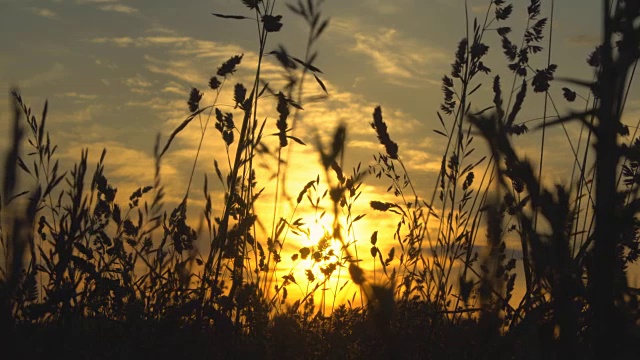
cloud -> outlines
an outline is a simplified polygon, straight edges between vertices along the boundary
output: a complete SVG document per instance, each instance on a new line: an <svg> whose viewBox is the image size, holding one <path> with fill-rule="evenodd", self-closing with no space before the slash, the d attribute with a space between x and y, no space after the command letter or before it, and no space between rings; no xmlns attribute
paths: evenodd
<svg viewBox="0 0 640 360"><path fill-rule="evenodd" d="M21 82L21 87L26 88L36 85L41 85L47 83L54 82L64 78L69 74L65 67L62 63L55 63L50 69L35 75Z"/></svg>
<svg viewBox="0 0 640 360"><path fill-rule="evenodd" d="M76 0L76 3L81 5L88 4L96 5L99 10L111 12L115 12L132 15L138 12L138 9L131 6L125 5L121 3L117 0Z"/></svg>
<svg viewBox="0 0 640 360"><path fill-rule="evenodd" d="M392 29L382 29L380 33L373 35L361 33L355 34L356 44L355 51L369 56L377 70L383 74L406 79L411 78L411 69L401 64L406 61L397 61L399 58L386 51L383 47L389 48L390 43L397 39L397 31Z"/></svg>
<svg viewBox="0 0 640 360"><path fill-rule="evenodd" d="M51 10L43 8L32 7L28 9L28 10L34 14L41 17L51 19L60 19L58 15L58 14Z"/></svg>
<svg viewBox="0 0 640 360"><path fill-rule="evenodd" d="M421 150L417 150L409 148L403 149L401 148L402 157L406 163L409 168L413 170L424 171L428 172L437 173L441 170L441 164L442 158L438 155L433 155L427 151Z"/></svg>
<svg viewBox="0 0 640 360"><path fill-rule="evenodd" d="M153 82L146 79L139 74L135 74L137 76L124 79L123 82L127 87L129 87L132 92L140 94L148 93L150 88L153 86Z"/></svg>
<svg viewBox="0 0 640 360"><path fill-rule="evenodd" d="M176 109L175 102L169 100L165 98L158 97L154 97L147 100L139 101L130 101L126 102L125 106L136 107L141 107L149 109L156 110L160 111L164 113L173 115L174 110ZM185 108L181 102L179 108Z"/></svg>
<svg viewBox="0 0 640 360"><path fill-rule="evenodd" d="M381 146L378 144L372 141L360 140L351 140L347 142L347 147L351 149L354 148L359 148L364 149L373 153L378 152L381 150Z"/></svg>
<svg viewBox="0 0 640 360"><path fill-rule="evenodd" d="M366 27L356 20L338 18L333 20L333 36L348 36L346 45L350 51L364 55L368 61L384 79L387 83L407 87L422 87L424 82L439 84L439 76L442 67L446 66L448 57L447 53L440 49L428 46L393 28L381 27Z"/></svg>
<svg viewBox="0 0 640 360"><path fill-rule="evenodd" d="M93 58L96 65L105 67L111 70L114 70L119 68L117 64L113 62L95 57L91 57Z"/></svg>
<svg viewBox="0 0 640 360"><path fill-rule="evenodd" d="M59 97L70 98L80 101L89 100L97 99L95 98L99 97L97 95L87 94L82 94L74 92L67 92L65 93L56 95Z"/></svg>
<svg viewBox="0 0 640 360"><path fill-rule="evenodd" d="M104 37L91 39L91 43L110 45L122 48L162 49L164 54L170 54L161 58L144 54L144 67L152 73L166 75L182 83L191 84L206 83L207 79L215 72L215 66L210 66L207 74L203 72L200 62L205 61L209 63L211 58L222 59L215 62L221 65L223 61L234 55L242 54L244 52L241 47L210 41L204 41L182 36L161 35L163 36L123 37ZM243 63L250 59L258 59L256 54L245 54ZM169 89L177 90L175 84ZM127 85L132 85L131 78Z"/></svg>
<svg viewBox="0 0 640 360"><path fill-rule="evenodd" d="M182 81L189 84L194 84L203 83L204 77L198 69L194 68L192 62L185 60L168 60L160 59L146 55L145 58L147 62L146 69L153 73L166 75Z"/></svg>
<svg viewBox="0 0 640 360"><path fill-rule="evenodd" d="M107 5L103 5L99 7L100 10L128 14L133 14L138 12L139 11L135 8L128 6L120 4L109 4Z"/></svg>
<svg viewBox="0 0 640 360"><path fill-rule="evenodd" d="M108 38L104 37L100 38L95 38L91 40L92 43L101 44L111 44L120 47L135 47L146 48L160 45L173 46L179 46L186 42L192 41L193 39L189 37L169 36L158 36L140 37L134 38L124 36L126 37L120 37Z"/></svg>
<svg viewBox="0 0 640 360"><path fill-rule="evenodd" d="M163 87L162 92L165 92L175 94L181 96L183 96L188 93L189 89L174 81L170 81Z"/></svg>
<svg viewBox="0 0 640 360"><path fill-rule="evenodd" d="M55 120L56 124L71 124L76 125L83 124L83 126L91 123L94 119L94 115L99 113L105 109L105 105L98 104L92 102L75 111L68 111L64 113L56 114ZM93 100L92 95L84 95L71 92L61 95L61 97L76 99L74 102L80 104L87 103L88 100ZM68 132L63 136L70 135Z"/></svg>
<svg viewBox="0 0 640 360"><path fill-rule="evenodd" d="M141 107L153 110L165 123L168 129L172 129L185 119L186 98L190 87L195 86L206 92L201 104L209 104L213 99L213 93L206 88L207 78L215 73L216 67L233 55L244 54L240 69L230 81L250 84L253 80L253 70L257 63L257 54L237 45L201 40L176 34L169 31L163 31L161 36L96 38L90 41L96 44L102 44L126 48L161 49L163 56L159 57L147 52L143 56L145 69L152 73L166 75L166 79L160 93L152 97L130 100L125 104L130 107ZM304 141L312 141L316 133L327 144L335 127L340 123L347 124L349 131L349 141L354 143L353 151L369 158L372 149L381 150L369 125L373 109L376 104L368 102L364 97L334 86L330 80L322 79L330 91L329 99L321 102L309 102L304 104L303 119L297 124L296 135L305 137ZM376 35L382 42L382 46L401 53L407 53L405 61L410 69L403 69L398 65L391 64L393 73L404 79L422 75L411 68L439 57L435 55L422 55L429 52L415 42L407 39L395 31L387 30ZM389 126L392 138L402 144L402 139L414 134L421 123L404 112L390 108L384 108L385 120ZM267 56L262 63L263 78L276 90L282 85L281 69L272 56ZM274 102L265 99L259 109L258 118L272 119L276 111ZM143 90L151 87L149 81L138 75L125 80L126 86ZM193 131L188 127L181 135L185 144L190 144L199 139L201 131L194 126ZM305 95L318 94L322 92L312 79L307 85ZM219 104L227 104L232 101L226 91L219 100ZM363 32L359 32L362 42L373 41L365 36ZM408 52L400 49L414 46L413 50ZM425 161L420 167L433 167Z"/></svg>
<svg viewBox="0 0 640 360"><path fill-rule="evenodd" d="M101 37L92 39L91 42L97 44L109 44L124 48L130 47L143 48L148 48L163 47L168 48L173 53L180 55L187 55L199 58L213 58L220 57L227 58L234 55L238 55L246 52L240 46L210 41L200 40L190 37L172 35L172 36L166 35L164 36L158 36L128 37ZM254 56L249 53L249 57Z"/></svg>
<svg viewBox="0 0 640 360"><path fill-rule="evenodd" d="M232 56L243 55L241 68L254 68L258 59L258 54L247 50L237 45L212 41L200 40L195 38L175 35L171 36L117 37L101 37L92 39L91 42L95 44L105 44L125 48L161 49L172 56L164 56L160 58L149 55L144 56L147 63L146 68L152 72L168 75L192 84L202 82L215 73L215 69ZM267 56L268 61L263 62L261 69L263 75L270 76L281 73L281 67L276 64L274 56ZM207 72L203 74L202 63L208 67ZM169 33L166 29L163 33Z"/></svg>
<svg viewBox="0 0 640 360"><path fill-rule="evenodd" d="M216 93L208 90L205 84L218 66L232 55L244 54L239 70L230 80L217 103L223 111L235 112L237 123L242 120L241 114L227 105L234 103L230 97L230 87L238 81L247 85L253 81L253 70L257 63L257 54L235 45L197 39L164 32L161 36L94 38L93 43L116 47L145 49L143 67L152 74L125 79L125 84L132 87L136 85L148 85L148 79L153 78L163 82L164 86L157 86L161 91L139 98L131 99L125 103L127 107L147 109L164 121L165 136L182 123L187 116L186 101L190 87L195 86L204 91L205 95L201 102L202 106L211 105ZM368 101L362 96L336 86L328 79L322 78L330 93L325 101L303 103L304 110L293 135L310 144L295 151L290 164L291 173L289 178L292 182L288 188L292 194L300 191L301 185L309 181L309 175L322 174L318 152L313 145L317 136L324 144L329 144L335 127L342 122L348 126L349 159L371 159L371 155L383 150L376 140L375 134L369 125L375 104ZM165 161L178 169L179 174L188 174L195 154L195 149L202 135L201 128L197 121L192 121L175 139ZM389 107L384 109L385 118L393 138L400 143L402 148L409 148L407 139L416 132L421 123L403 111ZM225 163L226 148L210 123L207 138L214 136L215 141L207 141L203 146L200 163L211 164L211 157L217 158L221 165ZM262 63L263 78L277 91L283 84L281 70L274 57L268 55ZM267 96L261 102L256 118L268 120L264 133L272 133L277 112L275 108L276 103ZM419 170L439 170L439 162L419 153L421 148L410 154ZM305 96L323 92L311 78L306 86ZM277 148L277 137L268 136L263 140L272 150ZM387 43L398 42L400 36L392 34L386 38ZM427 60L409 54L409 61L419 62ZM273 169L270 158L262 158L258 160ZM210 166L199 165L197 171L211 171ZM162 56L155 55L151 50L162 50ZM267 173L259 179L268 179L272 174L261 169ZM153 77L153 74L162 74L166 78ZM175 183L184 183L185 179L180 179ZM288 124L292 126L292 114ZM271 196L267 190L263 196Z"/></svg>
<svg viewBox="0 0 640 360"><path fill-rule="evenodd" d="M92 142L75 142L66 144L59 154L60 158L67 163L72 163L77 161L83 149L87 149L89 153L89 169L96 168L93 164L99 157L103 149L107 149L105 160L105 175L111 184L118 189L116 201L121 204L126 204L131 194L140 187L153 184L155 161L150 151L142 151L117 141L109 141L100 140ZM161 173L164 181L168 183L176 179L177 170L172 166L163 162L161 166ZM175 198L170 195L164 198L165 202L179 202L180 198Z"/></svg>
<svg viewBox="0 0 640 360"><path fill-rule="evenodd" d="M172 29L161 27L155 27L145 31L145 32L150 33L156 33L168 35L176 35L178 34L177 31L176 31Z"/></svg>
<svg viewBox="0 0 640 360"><path fill-rule="evenodd" d="M135 42L133 38L129 37L124 37L108 38L102 37L104 38L95 38L91 40L92 43L101 44L109 43L115 45L119 47L126 47L134 45Z"/></svg>

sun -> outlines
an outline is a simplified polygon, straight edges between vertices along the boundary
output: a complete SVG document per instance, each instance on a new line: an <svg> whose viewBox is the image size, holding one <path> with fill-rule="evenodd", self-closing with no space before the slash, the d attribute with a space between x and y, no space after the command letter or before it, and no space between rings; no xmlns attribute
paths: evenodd
<svg viewBox="0 0 640 360"><path fill-rule="evenodd" d="M308 268L312 268L312 271L317 275L323 275L319 278L330 277L340 264L342 259L342 245L339 240L335 239L330 225L316 220L307 227L308 233L307 238L303 241L308 245L309 255L305 260L303 264Z"/></svg>
<svg viewBox="0 0 640 360"><path fill-rule="evenodd" d="M333 238L332 222L315 221L306 225L304 234L299 232L299 247L298 252L293 254L293 267L291 273L297 279L297 285L300 291L300 298L307 298L310 293L315 302L324 313L327 306L332 307L348 298L346 292L351 292L349 285L351 283L348 268L348 261L345 250L340 240ZM290 299L295 300L295 295Z"/></svg>

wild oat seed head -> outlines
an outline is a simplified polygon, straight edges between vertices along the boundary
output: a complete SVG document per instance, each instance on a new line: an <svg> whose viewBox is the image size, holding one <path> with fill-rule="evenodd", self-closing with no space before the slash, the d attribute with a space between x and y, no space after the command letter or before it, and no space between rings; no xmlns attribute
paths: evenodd
<svg viewBox="0 0 640 360"><path fill-rule="evenodd" d="M203 94L196 88L192 88L191 92L190 93L188 102L189 110L190 112L194 112L198 110L199 106L199 103L202 98Z"/></svg>
<svg viewBox="0 0 640 360"><path fill-rule="evenodd" d="M383 120L381 107L377 106L374 111L373 115L374 121L370 124L377 134L379 140L381 144L385 146L386 153L391 159L398 160L398 145L390 139L388 132L386 123Z"/></svg>
<svg viewBox="0 0 640 360"><path fill-rule="evenodd" d="M209 82L209 86L212 90L216 90L220 87L221 83L216 76L212 76L214 77L211 77Z"/></svg>
<svg viewBox="0 0 640 360"><path fill-rule="evenodd" d="M242 55L237 55L232 57L224 63L223 64L219 69L218 67L217 75L222 77L226 77L228 75L235 73L236 69L236 66L240 64L244 54L240 54Z"/></svg>
<svg viewBox="0 0 640 360"><path fill-rule="evenodd" d="M277 32L281 29L283 25L281 22L282 16L280 15L275 16L271 15L265 15L262 17L262 21L264 24L264 29L268 32Z"/></svg>

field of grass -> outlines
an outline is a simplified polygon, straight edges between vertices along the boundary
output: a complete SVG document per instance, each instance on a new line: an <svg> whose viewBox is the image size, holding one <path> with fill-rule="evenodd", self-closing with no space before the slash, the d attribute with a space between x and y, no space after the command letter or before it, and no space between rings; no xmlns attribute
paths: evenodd
<svg viewBox="0 0 640 360"><path fill-rule="evenodd" d="M637 136L638 124L624 124L622 117L640 53L640 1L634 0L602 1L603 41L586 60L593 69L593 79L557 79L550 48L554 18L541 15L541 0L510 4L502 0L488 1L485 18L467 20L468 35L456 45L450 73L443 75L438 133L446 140L441 169L433 189L418 188L413 181L381 107L371 109L371 133L381 144L372 164L345 170L347 127L338 125L329 141L295 132L308 101L322 101L323 96L308 97L307 88L327 96L322 71L315 66L317 43L331 22L321 12L323 0L300 0L276 6L276 0L242 0L247 9L244 15L213 14L217 21L228 21L230 26L256 26L259 34L258 62L252 84L235 83L234 74L244 66L242 53L227 59L207 81L215 102L203 105L203 90L194 88L185 97L190 115L164 140L156 140L153 186L141 186L124 205L116 203L116 186L105 177L105 149L95 169L90 169L86 151L70 170L59 167L56 141L48 135L47 104L41 112L30 108L27 95L12 89L13 122L7 136L12 139L3 166L0 205L0 321L5 358L99 358L414 359L631 359L640 357L640 290L630 284L629 270L640 256L640 141ZM169 208L165 203L165 185L162 180L162 162L186 127L200 126L201 136L182 202ZM369 212L384 212L399 220L392 244L379 244L377 234L355 234L354 226L365 214L353 213L365 182L375 178L385 181L397 201L371 200ZM562 127L572 148L572 177L563 184L550 185L545 177L547 129ZM297 194L285 194L291 146L315 146L325 176L310 180ZM273 50L267 38L281 29L284 10L306 21L309 33L304 58L293 57L282 45ZM203 190L192 188L202 144L212 138L225 144L226 156L211 165L217 179L205 178ZM291 244L293 234L310 236L309 219L299 218L295 210L305 205L332 222L315 246ZM489 41L498 41L509 68L501 78L488 63ZM531 92L544 95L542 118L531 121L520 116ZM262 77L262 58L273 55L282 67L283 80L271 84ZM518 144L525 136L540 136L539 157L533 162L522 156ZM260 214L256 209L265 185L274 188L273 214ZM274 165L274 179L257 177L257 160L269 158ZM584 103L580 112L558 113L558 102ZM193 219L193 192L201 190L206 204ZM219 182L225 193L221 204L212 195L210 181ZM527 12L527 23L508 25L514 11ZM544 69L534 69L529 62L534 57L548 60ZM562 86L564 99L553 99L549 86ZM514 39L510 25L523 27L524 37ZM565 131L569 124L580 129L578 140ZM219 105L223 98L233 99L233 110ZM274 109L268 121L257 115L265 109ZM516 257L507 248L507 240L518 245ZM277 147L268 146L267 138L277 138ZM284 251L286 242L297 249L294 253ZM281 215L284 204L295 211Z"/></svg>

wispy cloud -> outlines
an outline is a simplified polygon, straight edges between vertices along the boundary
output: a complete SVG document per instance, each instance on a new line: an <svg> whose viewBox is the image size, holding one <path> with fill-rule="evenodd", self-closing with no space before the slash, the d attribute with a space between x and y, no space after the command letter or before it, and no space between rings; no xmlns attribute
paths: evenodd
<svg viewBox="0 0 640 360"><path fill-rule="evenodd" d="M138 101L128 101L125 106L137 107L141 107L158 111L163 113L168 114L176 112L176 109L182 109L182 111L178 110L178 113L184 114L186 107L183 103L187 102L182 102L176 103L176 101L172 101L165 98L158 97L154 97L146 100Z"/></svg>
<svg viewBox="0 0 640 360"><path fill-rule="evenodd" d="M144 55L146 69L154 73L167 75L189 84L206 83L206 79L214 73L217 66L219 66L231 56L244 54L242 67L250 67L257 63L258 54L250 51L246 51L240 46L211 41L200 40L195 38L175 35L177 36L112 37L103 37L91 39L91 43L110 45L123 48L153 48L162 49L172 56L164 56L160 58L149 55ZM263 74L271 74L281 71L279 67L271 62L264 62L262 68ZM208 70L204 73L202 64L206 62Z"/></svg>
<svg viewBox="0 0 640 360"><path fill-rule="evenodd" d="M153 73L167 75L188 84L196 84L205 82L206 75L202 74L201 69L194 67L192 61L181 59L161 59L147 55L145 55L146 64L145 66L147 70Z"/></svg>
<svg viewBox="0 0 640 360"><path fill-rule="evenodd" d="M103 59L101 59L96 57L92 57L96 65L105 67L109 69L114 70L119 68L117 64L113 62Z"/></svg>
<svg viewBox="0 0 640 360"><path fill-rule="evenodd" d="M332 23L334 36L341 36L350 35L345 44L351 51L365 56L378 73L388 82L397 85L408 87L423 86L423 82L438 83L439 75L448 58L448 54L442 50L425 44L393 28L365 26L356 20L336 18Z"/></svg>
<svg viewBox="0 0 640 360"><path fill-rule="evenodd" d="M125 5L121 4L106 4L108 5L103 5L99 7L100 10L107 11L122 13L127 14L133 14L138 12L138 10L137 9L130 6Z"/></svg>
<svg viewBox="0 0 640 360"><path fill-rule="evenodd" d="M408 148L406 149L401 149L404 155L402 159L406 159L407 166L413 170L431 172L438 173L441 169L441 163L442 159L438 156L430 154L430 153L423 150L417 150Z"/></svg>
<svg viewBox="0 0 640 360"><path fill-rule="evenodd" d="M236 45L222 43L218 42L201 40L190 37L181 36L175 35L132 37L101 37L92 39L91 42L98 44L110 44L115 46L124 48L128 47L149 48L162 46L169 47L169 51L179 55L188 55L200 58L213 58L222 56L224 57L241 54L245 52L242 48Z"/></svg>
<svg viewBox="0 0 640 360"><path fill-rule="evenodd" d="M162 92L171 93L181 96L184 96L189 90L180 84L174 81L170 81L163 87Z"/></svg>
<svg viewBox="0 0 640 360"><path fill-rule="evenodd" d="M99 44L111 44L120 47L150 47L160 45L173 45L178 46L184 43L192 40L192 38L186 37L166 36L134 37L122 37L107 38L105 37L92 39L91 42Z"/></svg>
<svg viewBox="0 0 640 360"><path fill-rule="evenodd" d="M97 95L89 94L83 94L75 92L65 92L67 93L58 94L57 96L59 97L70 98L78 100L92 100L97 98L98 96Z"/></svg>
<svg viewBox="0 0 640 360"><path fill-rule="evenodd" d="M148 33L155 33L169 35L177 35L177 31L168 28L157 26L159 27L154 27L147 30L145 31Z"/></svg>
<svg viewBox="0 0 640 360"><path fill-rule="evenodd" d="M137 9L131 6L120 3L118 0L76 0L76 3L81 5L88 4L96 5L98 9L103 11L123 13L124 14L129 14L129 15L137 13L138 11Z"/></svg>
<svg viewBox="0 0 640 360"><path fill-rule="evenodd" d="M105 109L105 105L97 104L93 101L89 102L91 100L95 100L95 98L89 98L94 95L86 95L72 92L61 95L63 97L70 98L75 100L74 103L80 104L84 103L83 107L73 111L63 113L56 116L56 123L61 124L72 124L76 125L81 124L85 126L92 123L95 118L95 115L99 113ZM73 136L69 131L62 136ZM100 131L104 132L106 129L102 126ZM101 132L96 131L96 135Z"/></svg>
<svg viewBox="0 0 640 360"><path fill-rule="evenodd" d="M122 81L128 87L129 87L132 92L140 94L144 94L149 92L149 88L153 87L153 82L146 79L139 74L136 74L136 76L127 78Z"/></svg>
<svg viewBox="0 0 640 360"><path fill-rule="evenodd" d="M65 67L62 63L55 63L50 69L30 77L20 82L22 88L27 88L36 85L41 85L59 80L67 76L68 72Z"/></svg>
<svg viewBox="0 0 640 360"><path fill-rule="evenodd" d="M164 119L164 127L168 132L182 122L188 114L186 107L186 100L190 86L201 87L205 94L201 104L211 104L214 94L205 87L208 77L214 74L216 67L233 55L244 54L240 68L230 81L251 84L253 72L245 70L254 68L257 63L257 54L239 46L187 37L174 33L163 32L160 36L93 38L92 43L107 46L144 49L142 68L150 73L139 72L144 78L135 77L126 79L124 83L132 88L137 84L139 89L146 89L145 85L149 78L159 80L152 87L160 92L148 92L145 96L127 101L125 105L134 110L139 108L153 111L159 119ZM331 140L332 132L340 122L348 126L350 153L354 158L369 159L371 154L383 150L377 142L375 134L369 125L375 105L362 96L338 87L331 80L324 78L325 85L330 89L329 99L318 103L305 103L301 121L297 124L294 135L302 137L305 142L313 142L316 136L326 144ZM174 143L169 159L181 173L190 173L185 167L194 156L192 145L197 144L202 133L200 127L193 125L184 129ZM406 150L412 142L407 139L416 133L421 123L408 114L388 107L385 111L385 120L388 124L394 139ZM308 181L308 174L319 172L318 164L307 159L319 156L313 146L307 146L300 158L304 163L290 166L300 170L301 181ZM281 73L274 57L268 55L262 63L263 77L274 89L278 89ZM379 34L388 48L418 46L395 33ZM272 125L276 102L265 98L260 106L258 118L267 119L268 127ZM406 55L409 67L430 61L434 55L423 56L418 52L429 53L420 46ZM412 153L412 157L425 161L415 164L418 169L431 171L440 167L436 160ZM202 152L208 154L220 154L225 152L224 142L207 143ZM399 64L392 70L404 79L427 75L409 69L405 74ZM309 92L314 91L315 81L308 84ZM219 104L228 104L230 100L222 97ZM155 50L161 50L162 56L156 54ZM278 138L267 138L268 143ZM299 191L295 183L292 190ZM269 148L278 147L274 142ZM362 33L362 41L368 41ZM406 50L393 50L402 53ZM163 79L156 75L165 75ZM160 82L165 86L156 86Z"/></svg>
<svg viewBox="0 0 640 360"><path fill-rule="evenodd" d="M126 48L161 49L163 57L145 51L143 67L152 74L161 74L167 77L161 91L164 95L146 99L136 99L128 102L126 106L143 107L158 112L160 118L169 119L166 124L170 127L180 123L184 118L185 101L190 86L202 86L204 90L208 77L214 74L216 67L233 55L244 54L241 67L232 81L250 83L252 73L243 71L254 67L257 63L257 54L240 46L182 36L173 32L162 31L165 35L157 36L97 38L90 40L94 43ZM361 152L377 147L375 137L369 126L373 109L377 104L366 101L362 96L335 87L330 80L324 79L325 84L330 90L329 100L319 103L305 103L303 114L307 120L300 123L299 133L313 134L320 128L321 138L328 137L335 126L340 123L348 124L351 137ZM381 42L377 57L373 57L375 66L397 76L400 81L428 76L415 68L428 68L427 64L432 64L439 56L392 30L376 34L368 39L362 29L358 33L360 44L360 52L364 52L367 44L373 46L376 41ZM401 137L413 134L420 123L407 114L390 108L385 110L385 119L400 143ZM262 63L263 78L277 89L281 70L274 58L269 56ZM124 80L127 86L141 90L148 89L148 80L138 76ZM274 105L264 100L259 117L269 117L276 113ZM198 130L191 133L187 130L184 135L196 139L200 136ZM398 53L391 60L385 59L383 55L388 51ZM202 103L206 103L207 91Z"/></svg>
<svg viewBox="0 0 640 360"><path fill-rule="evenodd" d="M49 9L43 8L33 7L28 8L28 10L32 13L38 16L45 18L58 20L60 18L57 13Z"/></svg>
<svg viewBox="0 0 640 360"><path fill-rule="evenodd" d="M91 42L99 44L106 44L106 43L114 45L120 47L126 47L134 45L134 39L130 37L123 37L109 38L103 37L101 38L95 38L91 40Z"/></svg>
<svg viewBox="0 0 640 360"><path fill-rule="evenodd" d="M103 149L107 149L106 158L106 175L109 180L117 189L117 202L126 203L130 195L139 187L153 184L153 171L155 163L151 152L132 148L128 145L117 141L110 140L106 141L101 139L93 142L71 142L66 144L59 154L62 160L68 163L76 162L84 149L88 150L90 164L89 168L94 168L93 164L100 155ZM175 168L166 162L161 165L163 180L167 183L177 180L178 173ZM180 202L180 198L168 194L164 202ZM101 129L95 128L88 128L89 136Z"/></svg>

